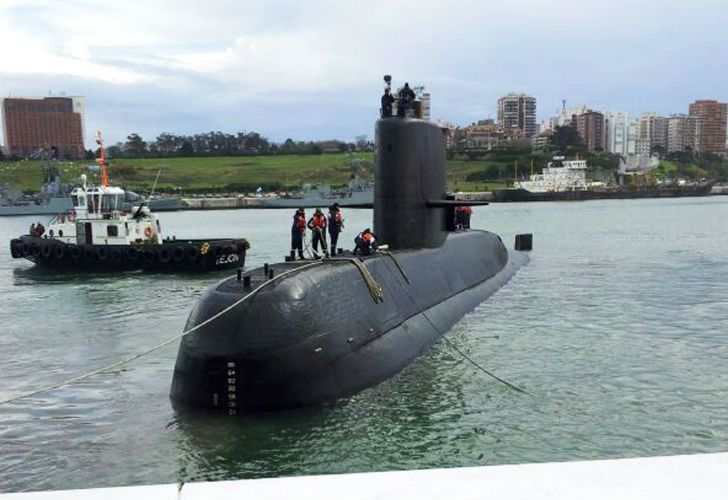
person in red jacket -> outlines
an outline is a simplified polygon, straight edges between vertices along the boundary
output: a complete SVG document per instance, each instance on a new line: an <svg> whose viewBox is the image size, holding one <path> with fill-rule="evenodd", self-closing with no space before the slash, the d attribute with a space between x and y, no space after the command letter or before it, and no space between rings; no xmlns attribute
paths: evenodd
<svg viewBox="0 0 728 500"><path fill-rule="evenodd" d="M300 259L304 259L303 248L303 238L305 237L306 227L306 221L304 208L300 207L296 211L293 217L293 222L291 232L291 251L294 256L296 251Z"/></svg>
<svg viewBox="0 0 728 500"><path fill-rule="evenodd" d="M312 245L315 258L319 258L318 251L319 242L326 257L328 257L328 251L326 241L326 236L327 220L320 208L317 208L313 216L308 220L308 227L312 232Z"/></svg>

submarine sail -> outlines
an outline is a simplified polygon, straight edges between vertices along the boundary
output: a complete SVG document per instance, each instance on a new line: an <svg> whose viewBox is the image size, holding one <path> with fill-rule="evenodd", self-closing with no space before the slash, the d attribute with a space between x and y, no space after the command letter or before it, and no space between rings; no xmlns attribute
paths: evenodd
<svg viewBox="0 0 728 500"><path fill-rule="evenodd" d="M429 349L454 324L505 283L528 258L523 252L509 251L495 233L477 230L452 231L453 202L446 199L444 131L437 125L408 113L403 116L387 116L377 120L374 213L374 233L390 250L360 257L348 253L314 261L289 261L247 271L211 286L196 304L189 317L185 330L196 329L181 340L171 390L172 403L181 408L219 409L231 414L319 404L346 397L392 377ZM316 311L333 293L342 307L330 309L324 318Z"/></svg>

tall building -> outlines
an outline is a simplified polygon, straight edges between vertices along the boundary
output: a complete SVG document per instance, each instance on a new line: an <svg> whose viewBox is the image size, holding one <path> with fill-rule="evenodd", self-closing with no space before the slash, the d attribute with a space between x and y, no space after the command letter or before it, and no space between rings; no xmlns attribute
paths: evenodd
<svg viewBox="0 0 728 500"><path fill-rule="evenodd" d="M689 105L689 115L700 118L701 126L701 132L699 150L700 152L717 154L726 152L726 131L728 116L728 105L714 100L698 100Z"/></svg>
<svg viewBox="0 0 728 500"><path fill-rule="evenodd" d="M642 156L649 156L656 149L661 149L664 153L667 149L667 138L668 134L667 123L667 119L653 112L643 113L638 122L637 143L637 153Z"/></svg>
<svg viewBox="0 0 728 500"><path fill-rule="evenodd" d="M514 130L518 130L527 137L535 135L538 131L538 127L536 121L536 98L525 94L519 94L511 93L498 99L497 110L498 124L502 127L506 133L510 135Z"/></svg>
<svg viewBox="0 0 728 500"><path fill-rule="evenodd" d="M605 150L611 153L626 156L631 156L636 154L637 134L637 121L630 118L629 114L621 112L606 112L604 116L605 130Z"/></svg>
<svg viewBox="0 0 728 500"><path fill-rule="evenodd" d="M584 144L589 151L602 150L605 148L605 138L604 115L598 111L587 110L586 112L578 115L574 115L572 122L577 131L581 137Z"/></svg>
<svg viewBox="0 0 728 500"><path fill-rule="evenodd" d="M57 148L61 156L67 158L80 158L84 155L83 128L83 101L79 98L49 97L40 99L22 98L6 98L2 100L2 109L5 145L12 156L28 157L40 149Z"/></svg>
<svg viewBox="0 0 728 500"><path fill-rule="evenodd" d="M677 114L667 118L667 153L691 151L698 151L700 146L700 140L702 128L700 117Z"/></svg>

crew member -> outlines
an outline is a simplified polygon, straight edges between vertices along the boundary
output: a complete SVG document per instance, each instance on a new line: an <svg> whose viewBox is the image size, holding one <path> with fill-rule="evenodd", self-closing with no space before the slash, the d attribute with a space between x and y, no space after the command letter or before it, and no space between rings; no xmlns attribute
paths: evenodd
<svg viewBox="0 0 728 500"><path fill-rule="evenodd" d="M463 229L464 225L464 210L463 212L464 207L462 206L456 206L454 211L455 223L455 228L458 230Z"/></svg>
<svg viewBox="0 0 728 500"><path fill-rule="evenodd" d="M292 254L298 253L299 259L304 259L303 248L303 238L305 237L306 227L306 221L304 208L300 207L296 211L293 217L293 223L291 231L291 248Z"/></svg>
<svg viewBox="0 0 728 500"><path fill-rule="evenodd" d="M408 83L406 82L403 88L399 91L398 113L398 117L405 117L406 109L410 108L416 96L413 90L410 88Z"/></svg>
<svg viewBox="0 0 728 500"><path fill-rule="evenodd" d="M45 228L42 224L41 222L37 222L35 231L37 236L40 237L45 233Z"/></svg>
<svg viewBox="0 0 728 500"><path fill-rule="evenodd" d="M312 245L315 258L319 258L318 251L319 242L326 257L328 257L328 253L325 233L327 225L326 218L320 208L317 208L313 216L308 220L308 227L312 232Z"/></svg>
<svg viewBox="0 0 728 500"><path fill-rule="evenodd" d="M30 236L34 236L38 235L36 233L37 231L35 223L32 223L29 229L29 234Z"/></svg>
<svg viewBox="0 0 728 500"><path fill-rule="evenodd" d="M376 237L369 228L367 228L356 236L355 241L355 247L354 254L366 255L370 255L378 250L378 246Z"/></svg>
<svg viewBox="0 0 728 500"><path fill-rule="evenodd" d="M394 100L394 96L391 95L389 88L385 88L384 94L381 99L381 116L384 118L392 116L393 104Z"/></svg>
<svg viewBox="0 0 728 500"><path fill-rule="evenodd" d="M464 206L463 209L463 228L466 229L470 229L470 222L472 214L473 211L471 206Z"/></svg>
<svg viewBox="0 0 728 500"><path fill-rule="evenodd" d="M335 203L329 207L328 226L328 231L330 236L331 248L331 254L336 255L337 244L340 232L341 232L344 226L344 220L338 203Z"/></svg>

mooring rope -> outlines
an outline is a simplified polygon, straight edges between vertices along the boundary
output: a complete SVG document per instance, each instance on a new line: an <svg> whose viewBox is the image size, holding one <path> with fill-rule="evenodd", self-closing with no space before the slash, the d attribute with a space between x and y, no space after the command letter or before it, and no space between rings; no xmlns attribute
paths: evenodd
<svg viewBox="0 0 728 500"><path fill-rule="evenodd" d="M326 259L327 261L350 262L356 266L363 278L375 303L380 303L384 301L383 287L376 281L367 267L357 258L346 258L335 257Z"/></svg>
<svg viewBox="0 0 728 500"><path fill-rule="evenodd" d="M422 311L422 315L444 341L466 360L483 373L517 392L530 395L527 391L505 380L486 369L462 351L449 339L445 335L430 319L425 311ZM409 285L409 281L403 270L392 253L387 251L384 255L388 255L392 260L400 271ZM415 301L409 293L406 288L403 287L403 289L414 303Z"/></svg>
<svg viewBox="0 0 728 500"><path fill-rule="evenodd" d="M55 389L78 382L104 372L112 370L156 351L194 332L222 316L238 306L256 294L259 290L272 283L276 280L293 273L310 267L320 265L324 261L316 261L289 270L281 273L266 281L254 289L249 293L204 321L197 325L144 351L104 367L96 369L78 376L45 386L4 400L0 400L0 405L4 405L11 402L26 398Z"/></svg>
<svg viewBox="0 0 728 500"><path fill-rule="evenodd" d="M394 255L394 254L389 251L380 251L380 253L391 258L391 259L395 264L399 271L403 277L407 284L410 284L410 281L404 270Z"/></svg>

